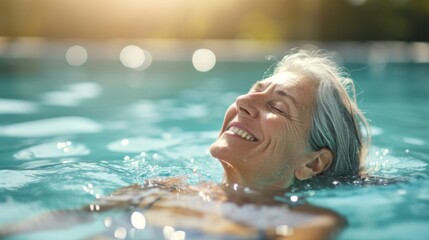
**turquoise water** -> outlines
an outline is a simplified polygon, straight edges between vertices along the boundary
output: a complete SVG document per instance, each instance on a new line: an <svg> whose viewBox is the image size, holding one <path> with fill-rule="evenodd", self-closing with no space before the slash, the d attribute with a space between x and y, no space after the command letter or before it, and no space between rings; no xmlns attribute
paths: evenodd
<svg viewBox="0 0 429 240"><path fill-rule="evenodd" d="M97 197L106 195L118 188L152 178L187 175L191 183L202 181L221 181L222 169L218 162L209 156L207 148L216 137L227 106L240 94L246 92L252 82L261 79L273 62L217 62L216 67L207 73L197 72L190 62L154 62L146 71L126 70L119 62L109 61L88 62L80 67L69 66L65 61L0 59L0 196L0 225L26 219L51 210L77 208L89 204ZM348 64L352 76L358 82L359 102L371 121L373 136L373 144L367 164L372 174L398 179L397 183L364 185L335 181L330 188L314 189L310 186L298 193L314 204L335 210L348 219L349 227L342 232L338 239L427 239L429 235L429 175L428 171L429 155L429 64L389 64L375 67L364 63ZM113 233L102 224L106 216L102 214L90 223L79 225L70 229L38 233L26 237L41 238L85 238L101 232Z"/></svg>

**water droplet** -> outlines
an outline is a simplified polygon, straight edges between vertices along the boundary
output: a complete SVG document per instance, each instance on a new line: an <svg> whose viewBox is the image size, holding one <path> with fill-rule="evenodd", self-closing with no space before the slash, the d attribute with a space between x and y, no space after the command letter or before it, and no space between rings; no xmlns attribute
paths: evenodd
<svg viewBox="0 0 429 240"><path fill-rule="evenodd" d="M383 151L383 155L387 155L389 153L389 149L384 149Z"/></svg>
<svg viewBox="0 0 429 240"><path fill-rule="evenodd" d="M290 200L293 202L297 202L298 200L298 196L293 195L293 196L290 197Z"/></svg>

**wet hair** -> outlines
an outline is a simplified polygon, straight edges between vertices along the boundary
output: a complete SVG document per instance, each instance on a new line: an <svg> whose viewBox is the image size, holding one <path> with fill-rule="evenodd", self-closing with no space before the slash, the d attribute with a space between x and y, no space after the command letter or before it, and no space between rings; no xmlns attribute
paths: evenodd
<svg viewBox="0 0 429 240"><path fill-rule="evenodd" d="M356 95L354 83L331 55L321 51L314 51L300 50L287 55L279 62L274 70L274 74L282 72L290 72L310 79L317 82L318 86L315 96L315 105L313 106L312 125L309 134L309 146L311 150L315 151L325 148L330 149L333 155L333 160L330 166L324 173L326 175L341 175L356 174L362 172L365 158L370 142L370 137L368 123L362 112L358 107L356 101Z"/></svg>

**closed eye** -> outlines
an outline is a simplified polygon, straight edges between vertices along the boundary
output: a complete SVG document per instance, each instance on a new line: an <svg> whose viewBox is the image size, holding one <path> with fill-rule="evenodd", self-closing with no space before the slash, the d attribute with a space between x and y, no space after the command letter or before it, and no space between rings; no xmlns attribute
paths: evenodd
<svg viewBox="0 0 429 240"><path fill-rule="evenodd" d="M284 114L284 111L279 108L275 107L272 107L273 110L281 114Z"/></svg>
<svg viewBox="0 0 429 240"><path fill-rule="evenodd" d="M279 107L275 105L271 105L270 107L274 113L278 114L290 119L290 116L288 112Z"/></svg>

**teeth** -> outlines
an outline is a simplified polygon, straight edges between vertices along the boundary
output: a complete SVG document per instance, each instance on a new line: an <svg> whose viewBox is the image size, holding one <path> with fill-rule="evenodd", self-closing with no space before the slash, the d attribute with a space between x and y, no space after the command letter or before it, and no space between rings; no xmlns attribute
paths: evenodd
<svg viewBox="0 0 429 240"><path fill-rule="evenodd" d="M240 136L242 138L249 141L256 141L256 138L254 137L249 133L244 130L234 126L233 126L229 128L229 130Z"/></svg>

